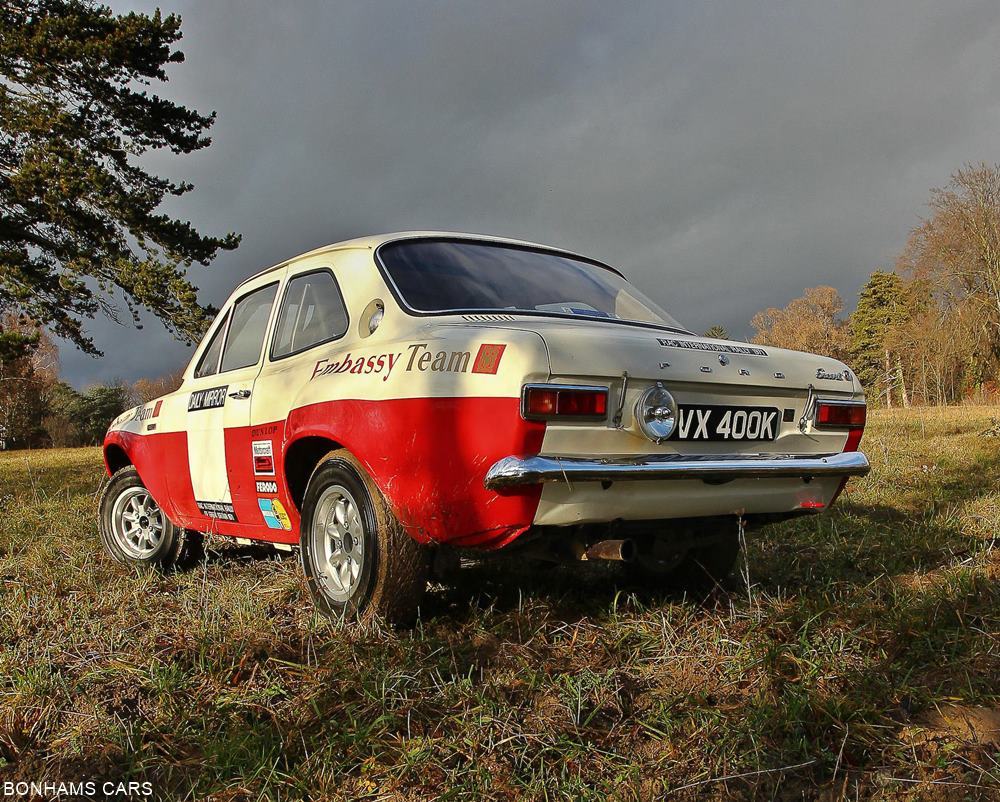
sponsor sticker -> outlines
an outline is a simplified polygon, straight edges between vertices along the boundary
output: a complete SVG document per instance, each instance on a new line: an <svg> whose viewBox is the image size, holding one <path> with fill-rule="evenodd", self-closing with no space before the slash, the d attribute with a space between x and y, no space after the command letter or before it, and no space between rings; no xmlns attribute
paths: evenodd
<svg viewBox="0 0 1000 802"><path fill-rule="evenodd" d="M699 350L723 353L729 353L759 356L767 356L767 352L761 348L753 346L728 343L708 343L696 341L670 338L656 338L660 346L693 350Z"/></svg>
<svg viewBox="0 0 1000 802"><path fill-rule="evenodd" d="M277 493L277 485L276 481L270 480L256 480L256 492L260 494L273 494Z"/></svg>
<svg viewBox="0 0 1000 802"><path fill-rule="evenodd" d="M188 410L190 412L224 407L227 395L228 385L193 392L189 397Z"/></svg>
<svg viewBox="0 0 1000 802"><path fill-rule="evenodd" d="M254 473L258 475L274 475L273 444L271 440L256 440L252 442L252 453L254 469Z"/></svg>
<svg viewBox="0 0 1000 802"><path fill-rule="evenodd" d="M238 521L233 505L226 502L202 501L195 501L200 512L207 517L220 520L236 522Z"/></svg>
<svg viewBox="0 0 1000 802"><path fill-rule="evenodd" d="M277 498L258 498L258 504L264 520L268 528L274 529L291 530L291 522L283 506Z"/></svg>
<svg viewBox="0 0 1000 802"><path fill-rule="evenodd" d="M314 363L310 379L336 374L381 376L382 380L387 382L394 370L405 372L464 373L468 372L493 375L497 373L506 344L481 344L474 361L470 350L431 350L427 342L407 344L406 351L368 355L354 355L352 351L336 359L323 358Z"/></svg>
<svg viewBox="0 0 1000 802"><path fill-rule="evenodd" d="M472 369L472 373L489 374L495 375L498 371L502 356L506 347L506 344L482 344L479 349L474 363Z"/></svg>

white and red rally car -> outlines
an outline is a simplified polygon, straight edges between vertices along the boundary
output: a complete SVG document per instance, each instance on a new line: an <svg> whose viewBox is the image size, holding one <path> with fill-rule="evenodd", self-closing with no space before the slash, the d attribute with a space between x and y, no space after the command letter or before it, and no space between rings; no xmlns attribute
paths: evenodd
<svg viewBox="0 0 1000 802"><path fill-rule="evenodd" d="M238 286L198 348L177 391L119 416L107 433L103 450L110 479L100 502L100 532L108 551L120 560L165 568L181 560L204 532L300 547L302 564L317 605L326 614L369 615L405 620L415 614L432 559L464 549L515 549L549 559L618 559L667 580L719 577L730 570L738 552L737 517L752 525L831 506L849 478L870 469L859 447L866 411L861 386L845 365L826 357L695 336L631 285L616 269L588 258L535 244L448 233L404 233L353 240L312 251L256 275Z"/></svg>

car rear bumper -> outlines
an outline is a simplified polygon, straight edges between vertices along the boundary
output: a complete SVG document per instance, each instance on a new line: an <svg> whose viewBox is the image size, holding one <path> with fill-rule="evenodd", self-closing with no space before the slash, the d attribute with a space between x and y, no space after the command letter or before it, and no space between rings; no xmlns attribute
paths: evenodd
<svg viewBox="0 0 1000 802"><path fill-rule="evenodd" d="M698 479L717 481L745 478L798 478L863 476L869 472L871 466L862 452L846 452L841 454L823 455L696 456L675 454L601 458L549 457L540 455L527 457L508 456L493 464L484 478L485 487L492 490L550 482L582 482L595 481L608 482L671 479Z"/></svg>

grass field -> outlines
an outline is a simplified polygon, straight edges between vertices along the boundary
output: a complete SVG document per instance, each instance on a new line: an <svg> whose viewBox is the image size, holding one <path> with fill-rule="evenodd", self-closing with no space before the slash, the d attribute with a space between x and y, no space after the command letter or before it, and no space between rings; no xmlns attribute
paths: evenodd
<svg viewBox="0 0 1000 802"><path fill-rule="evenodd" d="M157 799L484 799L544 798L933 799L1000 799L1000 435L991 422L998 409L968 408L873 414L863 446L875 466L872 475L854 483L831 514L770 527L750 536L743 574L704 598L683 598L632 586L610 568L539 570L494 565L469 568L454 587L434 587L413 632L364 631L327 623L313 616L295 559L266 559L261 549L222 545L194 572L169 576L141 574L112 563L99 549L93 508L101 476L98 449L0 454L0 779L63 780L126 778L152 781Z"/></svg>

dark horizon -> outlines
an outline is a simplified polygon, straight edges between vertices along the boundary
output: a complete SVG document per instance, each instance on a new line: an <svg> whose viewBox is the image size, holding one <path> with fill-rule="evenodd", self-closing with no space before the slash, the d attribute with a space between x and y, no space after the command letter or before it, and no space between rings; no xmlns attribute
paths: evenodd
<svg viewBox="0 0 1000 802"><path fill-rule="evenodd" d="M462 230L536 241L592 256L620 268L641 290L696 332L721 323L736 337L748 336L750 317L767 306L782 306L811 286L828 283L842 293L848 312L862 283L874 268L892 264L935 188L966 162L1000 161L995 142L1000 116L1000 19L990 3L889 3L847 10L823 5L779 11L732 5L655 4L626 15L598 3L487 5L474 9L444 4L331 8L321 2L292 14L260 2L178 3L162 8L183 15L185 63L171 66L168 86L151 88L200 111L218 111L211 148L182 158L154 155L146 161L157 173L194 182L195 190L166 208L206 233L240 232L242 247L190 272L204 302L219 305L243 277L322 244L378 232L415 229ZM87 325L106 358L96 360L62 344L63 375L75 385L166 374L192 354L146 315L143 331L101 319ZM152 10L154 4L113 5L114 11Z"/></svg>

